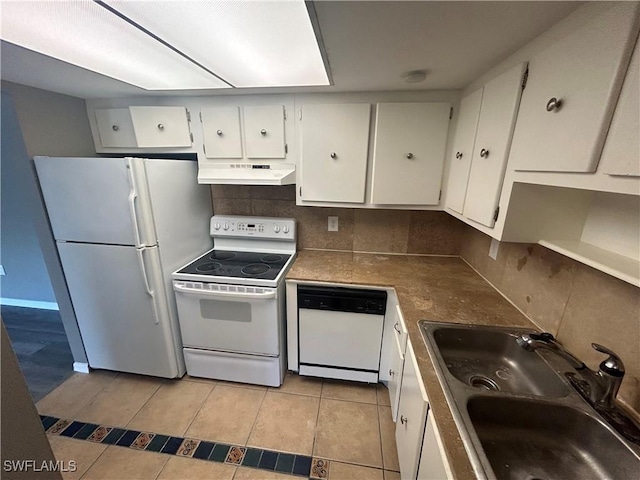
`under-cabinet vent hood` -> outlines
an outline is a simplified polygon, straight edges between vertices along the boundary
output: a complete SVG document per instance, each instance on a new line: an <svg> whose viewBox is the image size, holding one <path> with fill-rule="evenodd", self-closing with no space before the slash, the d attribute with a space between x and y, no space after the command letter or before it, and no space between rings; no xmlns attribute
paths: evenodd
<svg viewBox="0 0 640 480"><path fill-rule="evenodd" d="M200 165L198 175L198 183L203 184L223 184L246 185L286 185L295 183L295 164L261 164L235 163L233 164L205 165Z"/></svg>

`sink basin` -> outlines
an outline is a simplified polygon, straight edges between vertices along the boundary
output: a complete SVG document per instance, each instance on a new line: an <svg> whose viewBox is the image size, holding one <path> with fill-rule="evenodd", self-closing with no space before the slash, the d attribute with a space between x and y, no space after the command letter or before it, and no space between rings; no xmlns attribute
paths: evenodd
<svg viewBox="0 0 640 480"><path fill-rule="evenodd" d="M550 352L541 356L539 351L528 351L518 345L516 340L521 334L533 332L524 328L465 325L424 321L419 322L420 329L464 445L477 478L530 480L545 479L623 479L640 478L640 445L626 439L605 422L604 417L593 408L573 389L565 378L566 373L575 371L566 360Z"/></svg>
<svg viewBox="0 0 640 480"><path fill-rule="evenodd" d="M481 329L443 327L434 329L433 335L440 354L449 372L457 379L466 384L479 389L543 396L560 397L568 394L570 388L557 376L552 368L538 355L527 351L517 345L516 341L517 335L505 331Z"/></svg>
<svg viewBox="0 0 640 480"><path fill-rule="evenodd" d="M479 396L470 399L466 407L473 426L496 477L502 479L529 479L574 478L584 479L623 479L640 478L640 461L618 438L607 426L595 417L570 406L510 398Z"/></svg>

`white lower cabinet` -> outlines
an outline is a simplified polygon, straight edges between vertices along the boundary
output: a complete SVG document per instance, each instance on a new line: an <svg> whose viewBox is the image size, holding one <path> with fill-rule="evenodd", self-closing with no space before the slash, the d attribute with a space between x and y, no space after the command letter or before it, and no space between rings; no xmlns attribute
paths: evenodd
<svg viewBox="0 0 640 480"><path fill-rule="evenodd" d="M421 380L414 352L410 341L408 340L400 391L400 396L395 433L401 477L404 480L413 480L417 478L418 469L428 408L428 399Z"/></svg>
<svg viewBox="0 0 640 480"><path fill-rule="evenodd" d="M428 415L425 430L424 437L417 476L418 480L444 480L452 477L447 470L446 463L442 456L440 442L440 435L432 415Z"/></svg>

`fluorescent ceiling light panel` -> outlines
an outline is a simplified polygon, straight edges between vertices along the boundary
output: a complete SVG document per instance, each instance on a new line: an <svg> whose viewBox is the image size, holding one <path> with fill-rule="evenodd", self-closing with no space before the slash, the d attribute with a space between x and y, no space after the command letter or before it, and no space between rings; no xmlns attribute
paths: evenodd
<svg viewBox="0 0 640 480"><path fill-rule="evenodd" d="M200 89L228 88L227 84L102 7L90 0L34 1L10 1L2 0L2 25L0 35L3 40L121 81L149 90Z"/></svg>
<svg viewBox="0 0 640 480"><path fill-rule="evenodd" d="M213 1L195 0L155 0L147 1L103 0L108 5L165 41L236 87L261 87L329 85L329 81L310 18L303 0L217 0Z"/></svg>

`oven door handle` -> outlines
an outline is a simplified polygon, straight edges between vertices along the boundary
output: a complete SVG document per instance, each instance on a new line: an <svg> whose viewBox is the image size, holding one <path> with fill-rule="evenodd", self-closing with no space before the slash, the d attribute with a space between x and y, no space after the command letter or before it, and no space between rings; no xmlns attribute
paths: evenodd
<svg viewBox="0 0 640 480"><path fill-rule="evenodd" d="M176 292L194 295L227 298L250 299L263 300L275 298L277 293L275 290L262 293L229 292L225 291L218 291L186 287L179 284L174 284L174 288Z"/></svg>

